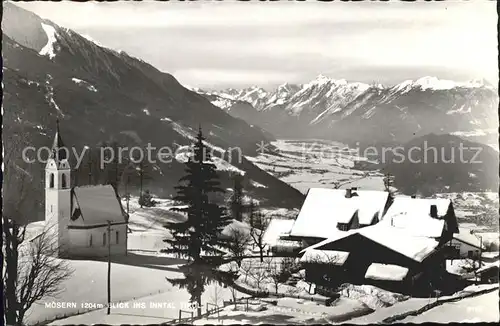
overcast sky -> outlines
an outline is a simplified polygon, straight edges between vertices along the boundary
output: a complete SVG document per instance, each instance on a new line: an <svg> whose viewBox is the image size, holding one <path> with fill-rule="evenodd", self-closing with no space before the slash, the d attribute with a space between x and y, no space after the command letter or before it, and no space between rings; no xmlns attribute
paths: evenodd
<svg viewBox="0 0 500 326"><path fill-rule="evenodd" d="M305 83L321 73L333 78L365 82L377 81L388 85L428 75L460 81L484 78L496 84L498 74L497 70L496 2L485 0L465 1L452 0L443 2L391 3L370 2L350 3L297 2L249 3L225 1L221 2L126 2L122 1L106 3L44 2L25 2L18 5L54 22L88 36L104 45L136 56L173 75L184 85L210 88L239 87L254 85L270 87L286 82Z"/></svg>

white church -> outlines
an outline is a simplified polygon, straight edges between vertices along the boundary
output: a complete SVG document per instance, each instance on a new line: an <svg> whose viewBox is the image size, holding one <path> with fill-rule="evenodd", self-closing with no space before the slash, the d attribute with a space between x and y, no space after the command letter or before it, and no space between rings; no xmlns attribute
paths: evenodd
<svg viewBox="0 0 500 326"><path fill-rule="evenodd" d="M45 169L45 222L48 232L58 240L54 242L59 249L59 256L66 257L98 257L107 256L110 249L112 255L126 255L127 248L128 217L121 204L120 198L114 188L110 185L82 186L71 186L71 169L59 129L58 122L51 155Z"/></svg>

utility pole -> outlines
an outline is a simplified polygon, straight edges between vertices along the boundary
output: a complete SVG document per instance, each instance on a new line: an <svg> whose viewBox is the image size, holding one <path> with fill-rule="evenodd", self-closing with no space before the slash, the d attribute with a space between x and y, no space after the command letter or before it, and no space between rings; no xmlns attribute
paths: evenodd
<svg viewBox="0 0 500 326"><path fill-rule="evenodd" d="M111 223L112 222L108 221L108 227L107 231L108 235L108 263L107 284L107 297L108 301L107 310L107 315L110 315L111 295Z"/></svg>
<svg viewBox="0 0 500 326"><path fill-rule="evenodd" d="M125 187L125 193L127 205L127 215L129 215L129 209L130 195L128 191L128 185L130 178L131 177L127 174L126 178Z"/></svg>
<svg viewBox="0 0 500 326"><path fill-rule="evenodd" d="M482 236L478 236L480 240L480 244L479 259L479 264L478 268L481 268L482 260Z"/></svg>
<svg viewBox="0 0 500 326"><path fill-rule="evenodd" d="M139 198L140 202L142 203L142 199L143 187L143 180L144 174L143 176L144 170L143 172L144 167L143 162L141 159L140 166L140 194ZM142 204L141 204L140 206L142 209Z"/></svg>
<svg viewBox="0 0 500 326"><path fill-rule="evenodd" d="M91 148L89 152L88 165L88 170L89 168L88 177L89 177L88 181L88 185L91 185L92 183L92 160L91 156L92 152L92 150Z"/></svg>

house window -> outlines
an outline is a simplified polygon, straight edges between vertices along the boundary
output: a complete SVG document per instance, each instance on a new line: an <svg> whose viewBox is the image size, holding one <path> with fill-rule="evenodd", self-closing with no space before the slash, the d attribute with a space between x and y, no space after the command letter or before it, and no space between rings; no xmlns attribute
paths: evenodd
<svg viewBox="0 0 500 326"><path fill-rule="evenodd" d="M468 252L468 258L473 258L473 252L474 251L470 250Z"/></svg>
<svg viewBox="0 0 500 326"><path fill-rule="evenodd" d="M348 231L349 229L349 225L346 223L338 223L337 226L338 229L342 231Z"/></svg>
<svg viewBox="0 0 500 326"><path fill-rule="evenodd" d="M50 175L50 180L49 184L50 183L49 187L52 188L54 188L54 175L52 172Z"/></svg>
<svg viewBox="0 0 500 326"><path fill-rule="evenodd" d="M106 246L106 233L104 233L103 236L103 246Z"/></svg>
<svg viewBox="0 0 500 326"><path fill-rule="evenodd" d="M63 189L66 188L66 182L67 184L66 179L66 175L64 174L62 174L62 187Z"/></svg>
<svg viewBox="0 0 500 326"><path fill-rule="evenodd" d="M92 247L92 241L93 243L92 235L90 235L89 242L89 247Z"/></svg>
<svg viewBox="0 0 500 326"><path fill-rule="evenodd" d="M119 242L119 233L117 230L115 234L116 236L116 244L120 243Z"/></svg>

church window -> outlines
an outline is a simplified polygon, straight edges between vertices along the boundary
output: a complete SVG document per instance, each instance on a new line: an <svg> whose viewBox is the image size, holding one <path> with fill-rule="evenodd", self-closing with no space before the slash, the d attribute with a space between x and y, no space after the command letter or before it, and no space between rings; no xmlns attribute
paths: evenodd
<svg viewBox="0 0 500 326"><path fill-rule="evenodd" d="M48 187L53 188L54 188L54 175L52 172L50 175L50 186Z"/></svg>
<svg viewBox="0 0 500 326"><path fill-rule="evenodd" d="M66 174L62 174L62 188L66 188L67 184L66 186L67 183L66 178Z"/></svg>
<svg viewBox="0 0 500 326"><path fill-rule="evenodd" d="M103 236L103 246L106 246L106 233L104 233Z"/></svg>
<svg viewBox="0 0 500 326"><path fill-rule="evenodd" d="M117 230L115 234L116 236L116 244L120 243L119 242L119 233Z"/></svg>

